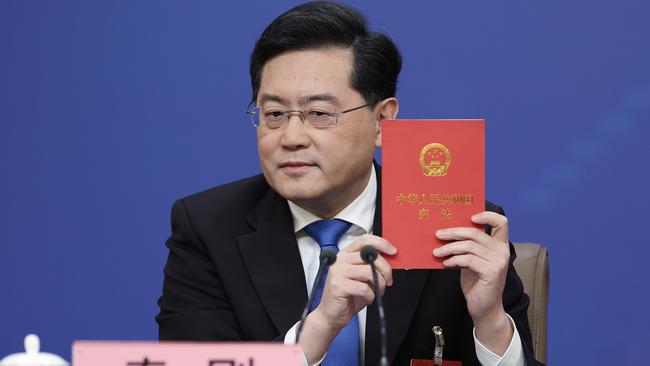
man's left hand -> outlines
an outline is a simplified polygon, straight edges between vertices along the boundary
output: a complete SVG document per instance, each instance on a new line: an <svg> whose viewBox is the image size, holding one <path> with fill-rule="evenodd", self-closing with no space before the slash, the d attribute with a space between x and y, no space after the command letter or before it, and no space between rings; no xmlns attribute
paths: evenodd
<svg viewBox="0 0 650 366"><path fill-rule="evenodd" d="M469 313L474 323L477 338L487 347L497 354L502 355L508 347L513 334L513 330L504 310L502 297L509 265L510 255L508 236L508 222L505 216L492 212L486 211L475 215L470 219L476 224L492 226L491 236L478 228L462 227L437 230L436 235L439 239L450 241L443 246L434 250L433 254L437 257L449 257L442 262L447 268L461 268L461 287L465 297Z"/></svg>

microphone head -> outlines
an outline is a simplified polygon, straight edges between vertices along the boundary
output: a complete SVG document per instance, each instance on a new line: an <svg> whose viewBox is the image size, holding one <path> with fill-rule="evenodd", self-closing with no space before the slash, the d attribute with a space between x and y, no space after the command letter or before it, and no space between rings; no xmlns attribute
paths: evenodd
<svg viewBox="0 0 650 366"><path fill-rule="evenodd" d="M327 265L331 265L335 263L336 259L336 254L334 251L330 250L322 250L320 254L320 261L326 264Z"/></svg>
<svg viewBox="0 0 650 366"><path fill-rule="evenodd" d="M378 255L378 251L375 247L370 245L367 245L362 248L360 255L364 262L369 263L373 262L377 259Z"/></svg>

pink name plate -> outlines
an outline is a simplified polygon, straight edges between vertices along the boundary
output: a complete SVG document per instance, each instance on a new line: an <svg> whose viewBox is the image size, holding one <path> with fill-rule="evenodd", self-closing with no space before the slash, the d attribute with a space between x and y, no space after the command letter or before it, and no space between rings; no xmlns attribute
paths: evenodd
<svg viewBox="0 0 650 366"><path fill-rule="evenodd" d="M72 366L79 366L295 366L301 365L302 359L302 351L300 347L295 345L285 345L277 343L264 343L244 342L240 343L184 342L99 341L74 341L72 349Z"/></svg>

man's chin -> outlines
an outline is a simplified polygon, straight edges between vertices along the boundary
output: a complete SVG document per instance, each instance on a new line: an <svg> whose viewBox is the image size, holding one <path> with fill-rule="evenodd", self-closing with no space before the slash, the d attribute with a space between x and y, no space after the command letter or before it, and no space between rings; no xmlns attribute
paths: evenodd
<svg viewBox="0 0 650 366"><path fill-rule="evenodd" d="M318 193L303 187L298 189L292 189L285 187L282 189L276 189L277 192L284 198L293 202L297 204L306 203L317 200L320 196Z"/></svg>

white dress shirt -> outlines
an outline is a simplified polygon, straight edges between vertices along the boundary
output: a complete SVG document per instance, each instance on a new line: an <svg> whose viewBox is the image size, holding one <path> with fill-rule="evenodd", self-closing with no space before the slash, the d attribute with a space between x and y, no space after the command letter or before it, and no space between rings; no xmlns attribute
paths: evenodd
<svg viewBox="0 0 650 366"><path fill-rule="evenodd" d="M372 232L375 210L375 203L377 191L376 173L373 165L368 185L360 195L334 217L352 223L350 227L339 241L339 249L342 250L351 244L354 240L363 235ZM288 200L289 207L293 217L294 227L305 276L305 281L307 285L307 292L310 293L319 267L320 246L303 230L305 226L322 219ZM520 337L512 319L508 316L515 331L509 346L503 356L498 356L483 346L474 335L475 345L477 356L481 364L485 366L524 366L525 362ZM365 349L366 307L358 312L360 344L360 353L361 366L364 366ZM297 322L286 334L284 340L284 344L295 344ZM303 365L308 366L306 357L303 357Z"/></svg>

